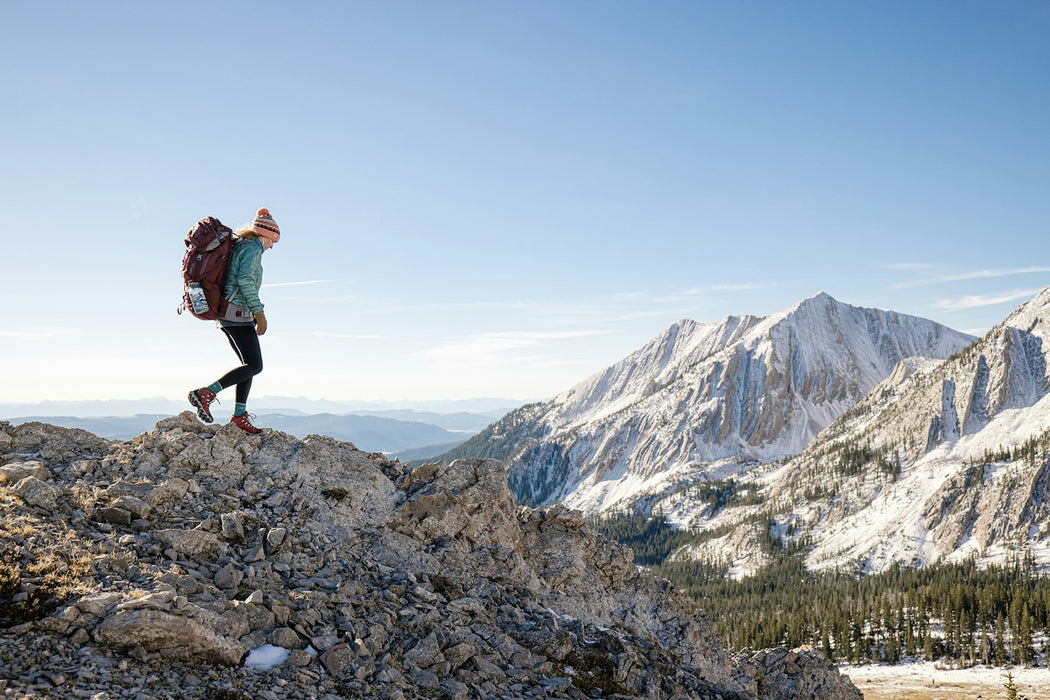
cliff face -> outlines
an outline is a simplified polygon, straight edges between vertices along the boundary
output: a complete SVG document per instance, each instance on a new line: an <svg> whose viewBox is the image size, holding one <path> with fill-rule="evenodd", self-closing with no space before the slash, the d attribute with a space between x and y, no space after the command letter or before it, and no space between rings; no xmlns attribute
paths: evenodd
<svg viewBox="0 0 1050 700"><path fill-rule="evenodd" d="M1049 532L1045 525L1050 512L1047 485L1048 403L1047 384L1050 291L1049 287L1014 312L979 341L943 363L920 366L877 389L817 439L800 458L790 477L798 482L802 473L812 474L844 445L865 444L899 465L894 488L878 488L867 469L854 476L845 490L852 495L827 510L810 561L817 566L833 565L848 556L867 561L874 570L898 561L925 563L974 557L986 561L1029 552L1042 567L1050 562ZM863 538L856 535L860 519L872 522Z"/></svg>
<svg viewBox="0 0 1050 700"><path fill-rule="evenodd" d="M796 458L752 484L763 495L764 514L776 530L808 543L807 565L814 569L856 567L877 572L896 564L919 565L975 559L982 564L1030 557L1042 570L1050 567L1050 402L1050 291L1049 287L1017 309L981 339L942 362L916 358L900 363L891 375L816 437ZM756 508L740 505L726 508L702 525L727 533L679 556L731 556L738 571L749 572L762 563L754 554Z"/></svg>
<svg viewBox="0 0 1050 700"><path fill-rule="evenodd" d="M690 598L632 567L630 551L591 532L578 513L557 505L537 510L515 506L501 462L480 459L425 465L409 473L400 464L319 435L300 440L273 430L249 437L232 427L203 426L186 412L127 442L108 442L87 433L34 423L14 427L0 421L0 663L6 691L62 697L151 697L156 698L523 697L860 698L860 693L811 649L730 658Z"/></svg>

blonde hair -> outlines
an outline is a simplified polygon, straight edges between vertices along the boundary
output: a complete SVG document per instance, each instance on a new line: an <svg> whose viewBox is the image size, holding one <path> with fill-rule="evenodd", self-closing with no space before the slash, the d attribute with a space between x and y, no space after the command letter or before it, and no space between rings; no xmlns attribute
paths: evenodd
<svg viewBox="0 0 1050 700"><path fill-rule="evenodd" d="M238 229L235 233L236 236L247 240L257 239L261 237L256 231L254 231L251 225L245 225Z"/></svg>

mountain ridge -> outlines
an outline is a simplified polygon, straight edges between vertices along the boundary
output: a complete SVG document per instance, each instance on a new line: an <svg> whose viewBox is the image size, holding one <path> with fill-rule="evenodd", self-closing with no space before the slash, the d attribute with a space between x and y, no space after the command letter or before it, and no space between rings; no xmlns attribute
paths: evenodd
<svg viewBox="0 0 1050 700"><path fill-rule="evenodd" d="M804 558L811 569L855 567L878 573L895 564L920 565L974 558L983 563L1030 557L1041 569L1050 568L1050 495L1050 401L1047 370L1050 341L1050 286L1012 312L982 338L943 361L910 360L818 435L798 456L762 478L749 481L765 493L765 505L727 508L713 517L697 517L698 510L683 498L675 505L678 522L689 527L726 533L677 555L681 557L708 557L749 551L749 544L762 535L758 513L789 541L809 541ZM735 570L746 573L761 564L761 557L733 556Z"/></svg>
<svg viewBox="0 0 1050 700"><path fill-rule="evenodd" d="M485 454L508 461L512 490L526 503L541 504L560 500L591 513L602 510L649 490L672 487L677 480L689 480L699 464L717 465L720 471L729 463L767 462L797 455L816 434L893 371L899 360L915 355L948 356L969 344L974 338L919 317L843 304L823 291L775 314L730 316L706 325L685 319L675 323L639 349L546 402L523 407L460 446L447 456Z"/></svg>

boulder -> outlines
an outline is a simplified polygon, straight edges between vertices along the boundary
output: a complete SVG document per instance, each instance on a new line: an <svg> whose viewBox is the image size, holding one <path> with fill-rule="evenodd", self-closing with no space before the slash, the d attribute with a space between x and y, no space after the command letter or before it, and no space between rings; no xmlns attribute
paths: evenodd
<svg viewBox="0 0 1050 700"><path fill-rule="evenodd" d="M56 509L58 498L62 495L63 491L60 487L47 483L34 476L26 476L17 482L11 489L15 493L20 496L26 504L51 512Z"/></svg>
<svg viewBox="0 0 1050 700"><path fill-rule="evenodd" d="M388 523L389 527L431 547L437 547L449 568L524 585L536 585L535 571L525 561L522 549L523 536L512 494L507 486L505 469L499 461L481 459L462 459L449 464L439 463L420 466L410 474L400 486L409 496Z"/></svg>
<svg viewBox="0 0 1050 700"><path fill-rule="evenodd" d="M340 442L328 437L312 435L304 439L286 467L293 478L298 492L305 504L310 504L313 519L336 528L355 528L372 525L379 525L386 521L398 500L398 494L393 484L372 460L349 444Z"/></svg>
<svg viewBox="0 0 1050 700"><path fill-rule="evenodd" d="M790 650L784 647L753 652L743 651L736 656L738 681L754 690L759 700L796 700L802 698L818 700L863 700L863 695L826 657L807 645Z"/></svg>
<svg viewBox="0 0 1050 700"><path fill-rule="evenodd" d="M227 546L213 533L197 529L188 530L174 529L165 529L153 532L155 538L165 546L172 549L178 554L190 558L209 558L227 550Z"/></svg>
<svg viewBox="0 0 1050 700"><path fill-rule="evenodd" d="M52 478L52 474L50 470L39 461L29 461L25 462L14 462L0 467L0 485L7 484L14 484L29 476L32 476L42 481L47 481Z"/></svg>
<svg viewBox="0 0 1050 700"><path fill-rule="evenodd" d="M100 642L123 648L140 647L148 652L158 652L162 658L176 660L192 660L229 665L237 665L241 663L248 651L246 646L234 640L218 634L212 629L186 617L153 609L120 610L95 629L95 638Z"/></svg>

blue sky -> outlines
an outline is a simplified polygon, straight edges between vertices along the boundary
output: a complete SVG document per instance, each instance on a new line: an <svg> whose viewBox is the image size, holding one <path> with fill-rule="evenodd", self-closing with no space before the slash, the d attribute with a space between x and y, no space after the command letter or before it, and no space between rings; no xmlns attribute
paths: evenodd
<svg viewBox="0 0 1050 700"><path fill-rule="evenodd" d="M271 329L262 340L266 367L252 394L337 399L537 398L552 395L631 352L680 317L712 322L728 314L775 312L822 290L855 305L891 308L979 334L1050 282L1047 234L1050 215L1050 4L1043 2L179 2L40 2L0 4L0 214L8 298L0 313L0 400L177 397L231 367L233 355L214 326L176 313L183 234L199 218L211 214L236 227L266 205L282 228L282 239L265 257L264 300Z"/></svg>

